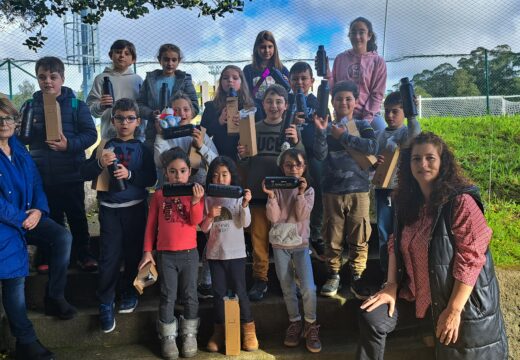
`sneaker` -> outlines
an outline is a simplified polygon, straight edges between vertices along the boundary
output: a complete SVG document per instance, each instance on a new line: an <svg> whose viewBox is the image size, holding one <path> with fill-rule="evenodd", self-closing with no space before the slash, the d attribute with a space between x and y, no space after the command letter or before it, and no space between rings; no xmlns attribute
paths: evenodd
<svg viewBox="0 0 520 360"><path fill-rule="evenodd" d="M64 298L60 299L56 299L52 298L46 296L44 300L44 311L47 316L53 316L57 317L62 320L69 320L74 318L77 314L77 309L73 306Z"/></svg>
<svg viewBox="0 0 520 360"><path fill-rule="evenodd" d="M253 285L249 291L248 294L250 301L257 301L262 300L267 292L268 288L267 283L266 281L259 280L255 280L254 284Z"/></svg>
<svg viewBox="0 0 520 360"><path fill-rule="evenodd" d="M109 333L113 331L115 329L116 325L115 317L114 312L114 303L110 303L112 304L100 304L99 307L100 320L101 324L101 328L104 333Z"/></svg>
<svg viewBox="0 0 520 360"><path fill-rule="evenodd" d="M213 298L213 294L212 285L210 284L202 284L202 283L198 285L197 290L197 294L199 299L208 299Z"/></svg>
<svg viewBox="0 0 520 360"><path fill-rule="evenodd" d="M305 338L307 350L311 352L311 353L315 353L320 352L322 348L318 333L319 331L319 325L316 324L316 322L312 323L305 322L305 326L303 332L303 337Z"/></svg>
<svg viewBox="0 0 520 360"><path fill-rule="evenodd" d="M16 359L19 360L35 359L42 360L54 360L55 356L52 352L42 345L39 340L26 344L21 344L16 341Z"/></svg>
<svg viewBox="0 0 520 360"><path fill-rule="evenodd" d="M327 280L323 286L322 286L320 294L327 297L332 297L336 295L338 290L341 288L340 282L340 278L339 274L332 274Z"/></svg>
<svg viewBox="0 0 520 360"><path fill-rule="evenodd" d="M298 321L290 322L290 324L286 331L286 333L284 341L284 345L290 347L296 347L299 345L302 335L303 325L301 320Z"/></svg>
<svg viewBox="0 0 520 360"><path fill-rule="evenodd" d="M138 304L138 299L137 295L133 294L126 294L121 297L121 301L119 306L118 313L131 313L134 311Z"/></svg>
<svg viewBox="0 0 520 360"><path fill-rule="evenodd" d="M78 260L77 263L78 265L83 271L90 272L96 271L98 268L98 263L92 256L88 255Z"/></svg>
<svg viewBox="0 0 520 360"><path fill-rule="evenodd" d="M361 300L365 300L369 298L376 291L373 291L363 276L362 276L357 275L352 277L350 289L351 291L357 299Z"/></svg>
<svg viewBox="0 0 520 360"><path fill-rule="evenodd" d="M49 272L49 265L47 264L41 264L36 267L38 274L48 274Z"/></svg>

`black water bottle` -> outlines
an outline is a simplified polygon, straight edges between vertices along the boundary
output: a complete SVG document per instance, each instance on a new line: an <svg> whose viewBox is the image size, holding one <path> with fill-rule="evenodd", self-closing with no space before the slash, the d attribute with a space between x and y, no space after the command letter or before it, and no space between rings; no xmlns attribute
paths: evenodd
<svg viewBox="0 0 520 360"><path fill-rule="evenodd" d="M264 179L265 188L270 189L292 189L296 188L300 185L300 181L297 177L289 176L269 176Z"/></svg>
<svg viewBox="0 0 520 360"><path fill-rule="evenodd" d="M400 93L403 106L403 110L406 118L410 119L408 118L415 116L418 114L416 105L414 100L415 94L413 84L408 77L400 79Z"/></svg>
<svg viewBox="0 0 520 360"><path fill-rule="evenodd" d="M168 103L169 99L169 91L168 84L164 82L163 82L161 86L160 93L160 109L158 110L162 111L166 108L170 107Z"/></svg>
<svg viewBox="0 0 520 360"><path fill-rule="evenodd" d="M324 45L319 45L319 47L316 56L316 67L317 75L321 77L325 77L327 74L327 59L326 52L324 48Z"/></svg>
<svg viewBox="0 0 520 360"><path fill-rule="evenodd" d="M328 82L328 80L322 80L321 83L318 88L318 108L316 112L318 116L324 119L326 116L328 111L328 107L330 88Z"/></svg>
<svg viewBox="0 0 520 360"><path fill-rule="evenodd" d="M117 158L111 163L113 164L108 165L108 171L111 177L110 184L110 190L116 192L118 192L126 190L127 186L126 185L126 181L123 179L118 179L114 176L114 172L118 169L119 160Z"/></svg>
<svg viewBox="0 0 520 360"><path fill-rule="evenodd" d="M22 118L21 122L20 135L20 140L25 144L29 143L31 139L32 130L33 122L33 109L31 101L26 101L23 106L21 110Z"/></svg>
<svg viewBox="0 0 520 360"><path fill-rule="evenodd" d="M283 86L288 93L289 91L290 93L291 89L290 85L284 77L281 71L276 68L272 67L271 69L270 67L270 73L271 77L275 80L276 83Z"/></svg>
<svg viewBox="0 0 520 360"><path fill-rule="evenodd" d="M307 122L307 107L306 98L302 88L298 88L295 96L296 100L296 112L300 113L301 112L305 113L304 114L305 119Z"/></svg>
<svg viewBox="0 0 520 360"><path fill-rule="evenodd" d="M106 108L110 108L113 106L114 98L114 93L113 86L108 76L106 76L104 77L103 86L103 95L110 95L112 98L112 104L108 105L105 105Z"/></svg>

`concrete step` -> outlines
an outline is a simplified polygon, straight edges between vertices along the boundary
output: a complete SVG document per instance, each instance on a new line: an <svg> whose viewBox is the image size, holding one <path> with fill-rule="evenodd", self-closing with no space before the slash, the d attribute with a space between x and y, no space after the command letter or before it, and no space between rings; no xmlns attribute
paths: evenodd
<svg viewBox="0 0 520 360"><path fill-rule="evenodd" d="M313 354L307 351L303 340L299 347L293 348L288 348L283 345L284 333L271 333L268 338L259 336L260 346L259 351L249 352L242 351L239 356L228 357L220 353L210 353L204 350L205 342L199 342L199 351L195 359L205 360L218 359L255 360L304 360L308 359L317 360L354 360L355 356L357 337L353 336L347 336L340 332L328 330L319 332L322 343L322 352ZM133 359L146 360L153 360L160 359L160 345L158 339L142 344L76 346L55 348L53 350L58 360L129 360ZM434 355L432 349L426 348L421 339L411 333L403 333L388 338L385 356L385 360L434 360Z"/></svg>

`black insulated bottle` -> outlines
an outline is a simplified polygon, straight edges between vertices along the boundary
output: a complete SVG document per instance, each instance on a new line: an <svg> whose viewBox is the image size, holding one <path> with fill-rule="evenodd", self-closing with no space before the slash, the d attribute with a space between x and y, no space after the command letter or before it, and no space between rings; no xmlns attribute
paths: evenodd
<svg viewBox="0 0 520 360"><path fill-rule="evenodd" d="M170 107L168 101L169 103L169 93L168 84L163 82L161 86L160 93L160 109L158 110L162 111L166 108Z"/></svg>
<svg viewBox="0 0 520 360"><path fill-rule="evenodd" d="M318 88L318 108L316 112L319 117L324 118L326 117L328 108L329 96L330 90L328 82L328 80L322 80L321 83Z"/></svg>
<svg viewBox="0 0 520 360"><path fill-rule="evenodd" d="M20 140L25 144L29 143L31 139L32 130L33 122L33 109L31 101L25 102L21 111L22 117L21 121L20 136Z"/></svg>
<svg viewBox="0 0 520 360"><path fill-rule="evenodd" d="M400 79L400 85L399 89L403 106L403 110L406 118L410 119L409 118L417 115L418 114L416 105L414 100L415 94L413 84L408 77Z"/></svg>
<svg viewBox="0 0 520 360"><path fill-rule="evenodd" d="M111 163L113 164L108 165L108 171L111 177L110 182L110 190L113 191L118 192L126 190L127 186L126 185L126 181L123 179L118 179L114 176L114 172L118 169L119 160L117 158Z"/></svg>
<svg viewBox="0 0 520 360"><path fill-rule="evenodd" d="M193 195L193 191L194 183L189 183L173 184L167 183L169 184L164 184L162 188L163 192L163 196L167 197L178 196L189 196Z"/></svg>
<svg viewBox="0 0 520 360"><path fill-rule="evenodd" d="M321 77L325 77L327 74L327 58L325 48L324 50L324 45L319 45L319 47L316 56L316 67L317 75Z"/></svg>
<svg viewBox="0 0 520 360"><path fill-rule="evenodd" d="M265 177L265 187L268 189L293 189L299 186L300 182L298 178L291 176L267 176L269 177Z"/></svg>
<svg viewBox="0 0 520 360"><path fill-rule="evenodd" d="M112 98L112 104L108 105L105 105L106 108L110 108L113 106L114 98L114 93L113 86L108 76L106 76L104 77L103 86L103 95L110 95Z"/></svg>

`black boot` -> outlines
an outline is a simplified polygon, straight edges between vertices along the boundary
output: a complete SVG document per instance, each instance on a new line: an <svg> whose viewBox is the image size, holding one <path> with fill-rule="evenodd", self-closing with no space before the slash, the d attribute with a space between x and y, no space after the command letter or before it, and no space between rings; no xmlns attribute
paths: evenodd
<svg viewBox="0 0 520 360"><path fill-rule="evenodd" d="M16 360L55 360L55 355L41 344L40 341L37 340L28 344L24 344L16 343Z"/></svg>
<svg viewBox="0 0 520 360"><path fill-rule="evenodd" d="M77 314L77 309L66 301L65 299L57 299L46 297L45 300L45 314L49 316L55 316L63 320L68 320L74 318Z"/></svg>

